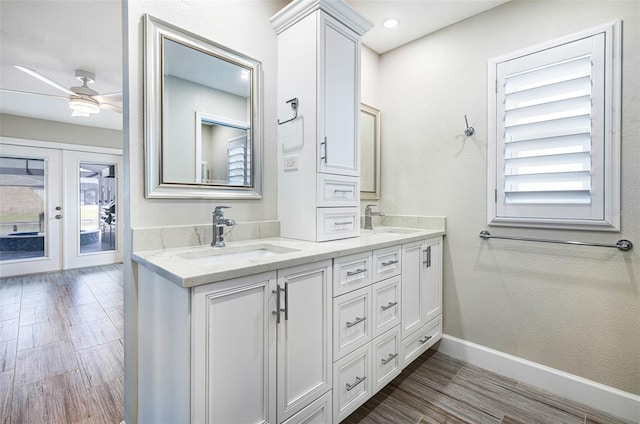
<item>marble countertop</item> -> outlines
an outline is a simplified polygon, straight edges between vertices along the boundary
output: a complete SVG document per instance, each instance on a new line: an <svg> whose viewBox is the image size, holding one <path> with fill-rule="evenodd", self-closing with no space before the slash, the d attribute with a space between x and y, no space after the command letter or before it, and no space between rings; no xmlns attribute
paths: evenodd
<svg viewBox="0 0 640 424"><path fill-rule="evenodd" d="M395 233L396 228L388 227L378 227L373 231L361 230L360 237L318 243L277 237L233 242L228 243L226 248L214 248L207 246L200 246L135 252L132 256L135 262L150 269L180 286L186 288L304 264L363 252L421 240L426 238L444 235L445 231L438 229L401 229ZM236 257L223 262L207 263L207 260L193 260L193 258L203 258L228 252L265 248L285 252L262 257L244 258Z"/></svg>

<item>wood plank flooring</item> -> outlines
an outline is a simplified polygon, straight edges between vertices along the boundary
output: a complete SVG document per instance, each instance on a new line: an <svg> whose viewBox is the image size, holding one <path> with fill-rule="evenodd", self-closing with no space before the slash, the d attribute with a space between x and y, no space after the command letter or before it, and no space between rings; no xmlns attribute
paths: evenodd
<svg viewBox="0 0 640 424"><path fill-rule="evenodd" d="M123 419L124 393L123 340L123 285L121 264L22 277L0 279L0 424L26 423L79 424L119 424ZM541 423L624 424L628 422L536 389L507 378L467 364L432 350L416 360L396 379L342 422L346 424L390 423L395 424L518 424Z"/></svg>
<svg viewBox="0 0 640 424"><path fill-rule="evenodd" d="M399 376L343 421L343 424L391 423L396 424L546 424L634 424L532 387L519 382L465 363L431 349L411 364Z"/></svg>
<svg viewBox="0 0 640 424"><path fill-rule="evenodd" d="M124 404L123 289L122 266L118 264L52 273L0 279L0 424L26 423L77 424L119 424L123 419Z"/></svg>

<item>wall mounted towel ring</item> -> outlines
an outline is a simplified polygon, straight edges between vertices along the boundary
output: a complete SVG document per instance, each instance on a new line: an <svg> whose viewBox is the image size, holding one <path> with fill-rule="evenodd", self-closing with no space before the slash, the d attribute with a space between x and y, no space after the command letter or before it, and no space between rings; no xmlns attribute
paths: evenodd
<svg viewBox="0 0 640 424"><path fill-rule="evenodd" d="M467 115L465 115L465 125L466 123L465 135L469 137L473 135L475 131L475 129L474 128L469 126L467 118Z"/></svg>
<svg viewBox="0 0 640 424"><path fill-rule="evenodd" d="M292 98L285 103L290 104L294 112L294 116L291 118L281 122L278 118L278 125L281 125L294 120L297 118L298 110L298 98Z"/></svg>

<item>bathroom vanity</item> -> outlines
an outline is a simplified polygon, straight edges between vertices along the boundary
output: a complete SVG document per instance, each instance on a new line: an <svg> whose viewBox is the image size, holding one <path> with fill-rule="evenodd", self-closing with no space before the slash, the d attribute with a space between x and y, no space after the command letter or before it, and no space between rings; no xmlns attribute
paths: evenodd
<svg viewBox="0 0 640 424"><path fill-rule="evenodd" d="M371 231L362 231L358 238L318 243L281 238L272 238L229 243L226 248L196 247L139 252L132 256L138 264L139 338L139 422L193 422L222 423L235 422L296 423L313 422L338 423L399 374L403 368L440 339L442 330L442 285L441 248L444 231L381 227Z"/></svg>

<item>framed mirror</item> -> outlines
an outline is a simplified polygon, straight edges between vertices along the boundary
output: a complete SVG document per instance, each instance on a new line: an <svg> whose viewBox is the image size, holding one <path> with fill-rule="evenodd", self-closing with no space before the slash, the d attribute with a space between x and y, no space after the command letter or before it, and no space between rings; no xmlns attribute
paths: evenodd
<svg viewBox="0 0 640 424"><path fill-rule="evenodd" d="M378 200L380 197L380 110L361 103L360 135L361 139L361 189L360 196L361 200Z"/></svg>
<svg viewBox="0 0 640 424"><path fill-rule="evenodd" d="M257 60L145 14L145 197L153 198L261 199L262 177L261 64Z"/></svg>

